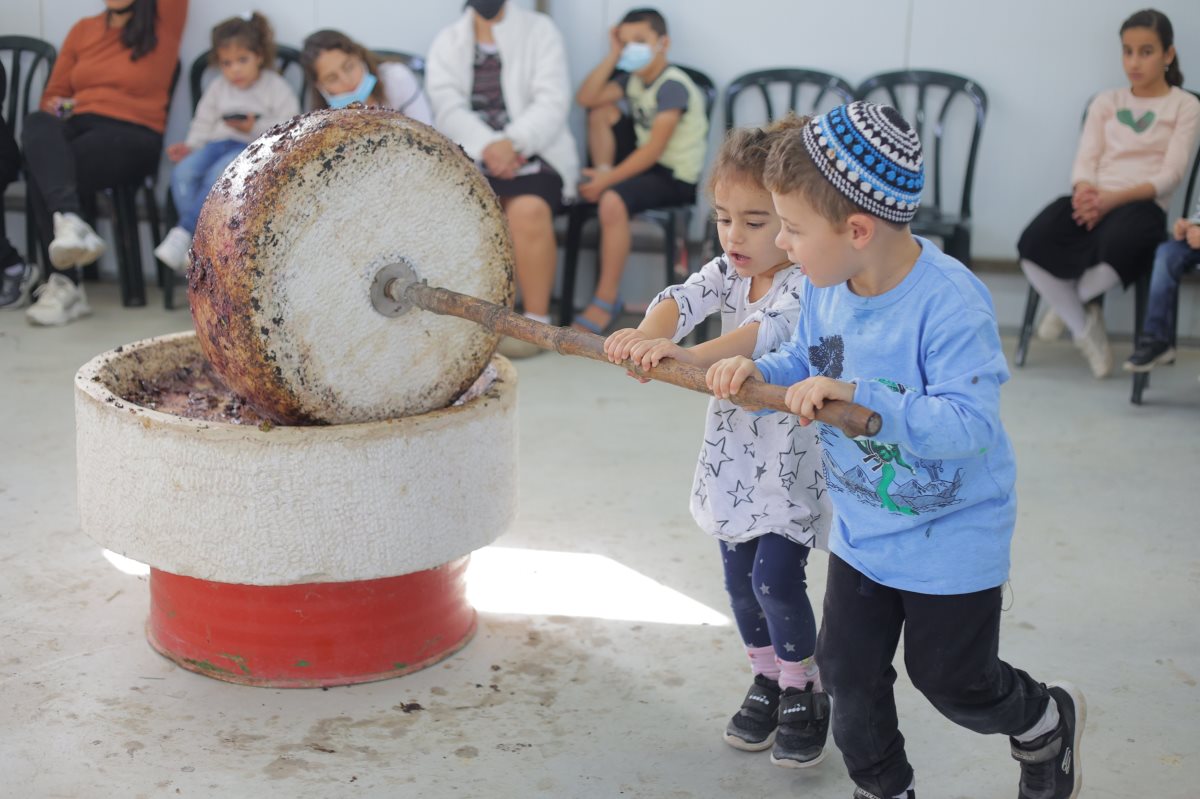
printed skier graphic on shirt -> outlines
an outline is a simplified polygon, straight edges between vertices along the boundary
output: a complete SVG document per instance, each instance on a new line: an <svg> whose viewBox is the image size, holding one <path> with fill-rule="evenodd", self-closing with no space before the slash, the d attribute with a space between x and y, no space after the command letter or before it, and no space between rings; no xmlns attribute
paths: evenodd
<svg viewBox="0 0 1200 799"><path fill-rule="evenodd" d="M958 493L962 485L962 469L957 469L952 481L941 480L942 460L917 459L915 466L905 462L898 445L874 440L853 440L863 456L860 463L849 469L840 468L830 455L833 443L839 434L831 427L822 424L819 437L822 442L829 490L847 493L867 504L877 505L890 512L913 516L959 503ZM819 344L809 347L809 357L813 374L838 379L843 375L844 345L842 336L820 337ZM908 393L907 386L890 380L876 377L877 382L900 394ZM907 470L913 477L900 485L895 484L898 467ZM930 479L924 484L918 478L917 468L924 469Z"/></svg>

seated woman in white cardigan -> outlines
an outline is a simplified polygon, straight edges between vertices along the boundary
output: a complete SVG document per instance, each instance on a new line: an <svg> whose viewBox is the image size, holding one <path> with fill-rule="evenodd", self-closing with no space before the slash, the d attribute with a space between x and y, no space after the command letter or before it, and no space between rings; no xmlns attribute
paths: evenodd
<svg viewBox="0 0 1200 799"><path fill-rule="evenodd" d="M567 125L571 96L562 36L549 17L500 0L469 0L461 17L436 35L427 58L426 91L433 109L435 126L477 161L504 207L513 240L517 280L526 316L547 323L557 258L552 218L561 208L565 197L573 197L579 168L577 149ZM511 357L526 357L541 351L532 345L505 338L500 351Z"/></svg>

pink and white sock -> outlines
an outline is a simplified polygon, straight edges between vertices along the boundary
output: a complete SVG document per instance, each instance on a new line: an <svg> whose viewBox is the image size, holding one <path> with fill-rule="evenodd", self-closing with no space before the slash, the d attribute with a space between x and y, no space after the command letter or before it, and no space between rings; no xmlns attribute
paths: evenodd
<svg viewBox="0 0 1200 799"><path fill-rule="evenodd" d="M747 652L754 675L761 674L773 680L778 680L780 676L780 670L773 647L769 645L764 647L746 647Z"/></svg>
<svg viewBox="0 0 1200 799"><path fill-rule="evenodd" d="M779 671L778 679L781 689L793 687L803 690L808 683L812 682L814 686L813 691L822 691L818 669L814 658L810 657L799 661L777 660Z"/></svg>

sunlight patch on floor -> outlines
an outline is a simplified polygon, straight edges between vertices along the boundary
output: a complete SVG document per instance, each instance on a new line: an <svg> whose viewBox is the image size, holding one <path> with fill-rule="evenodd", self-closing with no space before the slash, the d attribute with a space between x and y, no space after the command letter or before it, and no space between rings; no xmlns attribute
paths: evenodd
<svg viewBox="0 0 1200 799"><path fill-rule="evenodd" d="M493 547L487 547L473 553L467 576L467 597L478 611L532 615L561 615L685 625L727 625L730 619L716 611L610 558L595 554Z"/></svg>

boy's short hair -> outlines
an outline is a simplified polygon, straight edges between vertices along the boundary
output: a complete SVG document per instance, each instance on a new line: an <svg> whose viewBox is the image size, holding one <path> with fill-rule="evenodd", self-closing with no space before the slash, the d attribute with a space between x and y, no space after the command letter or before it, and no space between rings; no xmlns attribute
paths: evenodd
<svg viewBox="0 0 1200 799"><path fill-rule="evenodd" d="M659 11L653 8L646 7L629 10L621 20L619 24L646 22L659 37L667 35L667 25L665 19Z"/></svg>
<svg viewBox="0 0 1200 799"><path fill-rule="evenodd" d="M771 192L782 194L801 192L819 214L836 226L841 226L851 214L864 212L896 225L909 224L917 210L924 184L923 161L920 142L915 132L894 108L858 101L832 110L777 137L767 161L763 182Z"/></svg>

